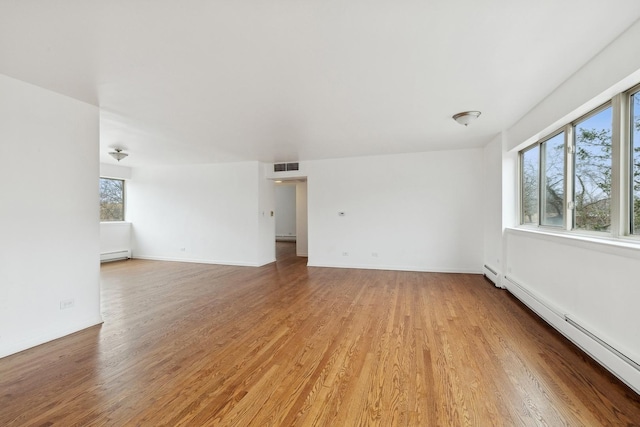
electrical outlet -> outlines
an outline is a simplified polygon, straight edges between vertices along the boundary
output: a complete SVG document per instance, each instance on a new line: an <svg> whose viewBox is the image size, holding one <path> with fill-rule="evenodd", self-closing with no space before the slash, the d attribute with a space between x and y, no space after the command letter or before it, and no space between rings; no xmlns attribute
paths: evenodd
<svg viewBox="0 0 640 427"><path fill-rule="evenodd" d="M181 252L186 252L186 248L182 247L180 249Z"/></svg>
<svg viewBox="0 0 640 427"><path fill-rule="evenodd" d="M348 252L342 252L342 256L348 256L349 255Z"/></svg>
<svg viewBox="0 0 640 427"><path fill-rule="evenodd" d="M61 300L60 303L60 310L63 310L68 309L74 307L74 299L68 299L64 300Z"/></svg>
<svg viewBox="0 0 640 427"><path fill-rule="evenodd" d="M376 252L372 252L371 255L373 257L378 257L378 253Z"/></svg>

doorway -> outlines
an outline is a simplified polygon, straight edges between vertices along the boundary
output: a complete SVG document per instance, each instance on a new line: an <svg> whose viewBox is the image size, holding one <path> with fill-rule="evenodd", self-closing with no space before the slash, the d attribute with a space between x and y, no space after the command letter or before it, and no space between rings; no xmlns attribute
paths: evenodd
<svg viewBox="0 0 640 427"><path fill-rule="evenodd" d="M275 188L275 224L276 258L281 254L292 253L295 247L295 256L302 257L308 257L307 199L307 184L306 179L297 179L295 180L288 180L276 181Z"/></svg>

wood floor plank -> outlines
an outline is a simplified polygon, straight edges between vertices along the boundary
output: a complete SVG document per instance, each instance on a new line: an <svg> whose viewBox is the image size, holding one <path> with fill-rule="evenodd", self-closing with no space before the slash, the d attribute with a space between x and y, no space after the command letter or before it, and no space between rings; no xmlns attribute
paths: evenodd
<svg viewBox="0 0 640 427"><path fill-rule="evenodd" d="M58 425L63 426L249 426L450 426L533 426L542 425L597 426L640 425L640 398L504 291L497 289L479 275L313 268L306 267L306 259L295 257L295 245L278 243L278 263L256 268L134 260L104 264L101 270L103 324L0 360L0 426Z"/></svg>

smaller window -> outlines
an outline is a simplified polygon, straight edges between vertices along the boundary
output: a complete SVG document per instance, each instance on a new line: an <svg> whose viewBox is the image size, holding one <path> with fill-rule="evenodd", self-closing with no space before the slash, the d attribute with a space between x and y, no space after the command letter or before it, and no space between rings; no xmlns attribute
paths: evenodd
<svg viewBox="0 0 640 427"><path fill-rule="evenodd" d="M631 184L632 201L631 206L632 211L631 220L631 234L640 235L640 90L631 95L631 144L631 159L632 163Z"/></svg>
<svg viewBox="0 0 640 427"><path fill-rule="evenodd" d="M521 194L522 216L521 220L522 224L539 224L539 213L538 209L539 191L539 145L536 145L521 153Z"/></svg>
<svg viewBox="0 0 640 427"><path fill-rule="evenodd" d="M100 178L100 221L124 221L124 180L104 178Z"/></svg>

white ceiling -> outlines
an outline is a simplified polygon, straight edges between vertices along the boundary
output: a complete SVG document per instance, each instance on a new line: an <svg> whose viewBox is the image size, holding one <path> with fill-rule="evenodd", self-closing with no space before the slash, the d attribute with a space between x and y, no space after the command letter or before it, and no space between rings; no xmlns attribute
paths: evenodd
<svg viewBox="0 0 640 427"><path fill-rule="evenodd" d="M423 151L483 146L499 132L510 126L640 17L640 1L634 0L406 0L73 0L0 0L0 73L100 106L101 110L101 162L115 163L107 154L110 147L123 146L131 155L120 164L129 166L255 160L270 162ZM483 111L480 119L466 129L450 119L453 114L470 109Z"/></svg>

